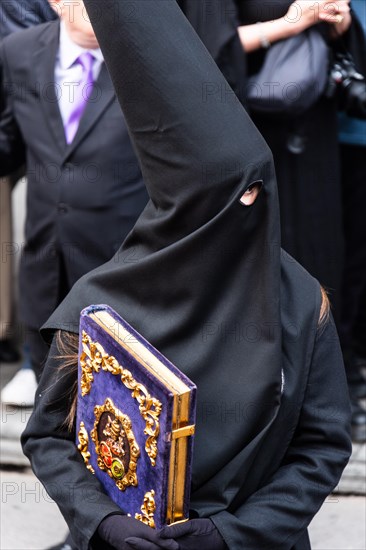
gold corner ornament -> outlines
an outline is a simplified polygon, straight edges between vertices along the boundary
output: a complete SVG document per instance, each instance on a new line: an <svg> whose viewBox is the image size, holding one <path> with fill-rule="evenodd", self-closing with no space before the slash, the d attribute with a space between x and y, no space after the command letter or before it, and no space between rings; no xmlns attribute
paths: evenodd
<svg viewBox="0 0 366 550"><path fill-rule="evenodd" d="M84 422L81 422L78 433L78 439L79 443L78 448L83 458L87 468L89 470L94 474L95 474L94 468L89 463L90 457L90 453L88 449L89 443L89 438Z"/></svg>
<svg viewBox="0 0 366 550"><path fill-rule="evenodd" d="M94 373L99 373L103 359L105 355L104 349L97 343L92 342L89 336L83 330L82 335L82 351L80 356L81 374L81 379L80 383L81 387L81 392L83 397L89 393L94 379Z"/></svg>
<svg viewBox="0 0 366 550"><path fill-rule="evenodd" d="M139 405L139 411L146 424L144 434L148 436L145 445L145 450L149 457L152 465L155 466L158 452L157 445L157 440L160 430L160 426L159 417L162 409L162 405L160 401L150 395L145 387L134 379L131 372L121 366L118 362L115 357L108 355L100 344L92 341L87 333L83 330L82 335L82 351L80 356L81 376L81 392L83 397L90 392L94 378L94 373L98 373L101 369L116 376L120 376L121 380L125 387L131 390L132 397L136 400Z"/></svg>
<svg viewBox="0 0 366 550"><path fill-rule="evenodd" d="M132 424L129 417L116 408L112 400L109 397L102 406L94 406L95 419L94 426L91 432L91 437L95 445L97 456L98 454L97 463L99 468L107 473L115 482L117 487L122 491L131 486L138 486L138 481L136 471L137 465L137 461L140 455L140 450L132 430Z"/></svg>
<svg viewBox="0 0 366 550"><path fill-rule="evenodd" d="M135 514L135 518L145 524L154 529L156 528L154 518L154 514L156 509L155 496L155 491L151 490L144 495L144 500L141 509L142 514Z"/></svg>

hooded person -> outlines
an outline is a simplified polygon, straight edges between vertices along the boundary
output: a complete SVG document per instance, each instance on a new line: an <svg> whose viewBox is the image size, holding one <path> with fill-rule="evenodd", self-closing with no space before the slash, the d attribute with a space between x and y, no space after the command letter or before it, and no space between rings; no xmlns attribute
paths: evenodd
<svg viewBox="0 0 366 550"><path fill-rule="evenodd" d="M307 550L310 546L306 527L337 483L350 455L348 394L341 354L332 318L327 314L327 300L317 281L281 250L277 189L272 157L267 145L228 86L217 67L174 0L103 1L84 0L111 75L141 166L151 200L114 258L79 280L43 329L52 346L36 396L36 407L22 437L24 453L30 458L33 469L61 510L79 550L99 548L155 550L160 548L190 550L256 549ZM189 521L157 532L129 517L111 501L96 478L87 470L75 444L75 426L69 429L65 420L73 416L77 364L65 365L61 345L71 333L77 333L81 309L97 303L109 304L196 384L199 392Z"/></svg>

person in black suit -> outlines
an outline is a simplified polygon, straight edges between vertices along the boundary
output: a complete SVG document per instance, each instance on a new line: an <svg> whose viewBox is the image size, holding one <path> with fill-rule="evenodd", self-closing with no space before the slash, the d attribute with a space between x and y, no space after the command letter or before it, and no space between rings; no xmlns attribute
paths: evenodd
<svg viewBox="0 0 366 550"><path fill-rule="evenodd" d="M57 19L57 15L50 5L47 0L39 0L35 2L31 0L14 0L0 3L0 40L4 39L8 35L31 26ZM11 254L3 258L0 268L0 363L15 362L19 360L20 356L13 343L14 332L13 315L13 282L14 278L12 256ZM0 226L1 244L3 250L12 250L10 243L12 242L12 218L11 189L24 173L24 166L20 171L8 177L2 179L0 186L1 202ZM22 379L24 385L29 386L29 376L34 387L34 375L31 369L29 357L28 346L24 345L23 350ZM18 388L10 391L18 398ZM30 403L33 399L31 392L33 387L29 387Z"/></svg>
<svg viewBox="0 0 366 550"><path fill-rule="evenodd" d="M49 4L47 0L42 0L36 3L31 0L17 0L0 3L0 41L12 33L27 27L57 18L56 14ZM15 348L10 334L13 317L13 265L12 258L7 257L1 262L0 270L0 363L15 362L19 360L19 354ZM0 186L1 199L0 204L0 229L2 250L8 249L12 236L11 187L22 174L18 173L2 179Z"/></svg>
<svg viewBox="0 0 366 550"><path fill-rule="evenodd" d="M27 199L26 240L22 253L20 272L20 310L30 348L32 365L38 377L47 349L37 331L80 276L111 258L134 224L148 198L138 163L131 144L121 110L115 98L113 87L91 26L85 15L82 3L73 4L73 11L67 3L60 0L54 3L62 19L20 31L6 38L1 45L0 56L3 103L0 122L0 176L8 175L26 162L28 183ZM85 99L81 116L73 125L73 135L67 137L67 127L77 100L77 88L82 86L82 69L77 57L86 51L92 54L90 93Z"/></svg>

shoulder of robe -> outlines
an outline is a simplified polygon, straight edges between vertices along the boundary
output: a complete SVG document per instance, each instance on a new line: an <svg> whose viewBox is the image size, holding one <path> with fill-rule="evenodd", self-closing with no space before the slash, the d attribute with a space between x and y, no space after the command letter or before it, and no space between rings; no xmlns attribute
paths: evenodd
<svg viewBox="0 0 366 550"><path fill-rule="evenodd" d="M284 251L281 252L281 318L283 331L297 333L299 341L310 343L315 340L319 322L322 301L323 300L321 284L305 270L300 264Z"/></svg>

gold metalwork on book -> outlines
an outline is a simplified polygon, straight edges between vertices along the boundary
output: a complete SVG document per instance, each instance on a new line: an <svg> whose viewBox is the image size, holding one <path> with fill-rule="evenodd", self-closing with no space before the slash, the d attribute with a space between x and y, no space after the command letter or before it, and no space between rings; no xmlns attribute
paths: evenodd
<svg viewBox="0 0 366 550"><path fill-rule="evenodd" d="M169 439L174 441L174 440L185 437L193 436L195 432L195 425L189 425L173 430L172 432Z"/></svg>
<svg viewBox="0 0 366 550"><path fill-rule="evenodd" d="M83 458L87 468L89 470L94 474L95 472L91 464L89 464L89 460L91 455L88 449L89 442L89 438L84 422L81 422L80 425L78 435L78 439L79 443L78 448Z"/></svg>
<svg viewBox="0 0 366 550"><path fill-rule="evenodd" d="M97 462L99 468L107 473L115 482L117 487L122 491L131 486L138 486L138 481L136 471L137 465L137 461L140 455L140 451L132 430L132 424L129 417L116 408L112 400L108 398L102 406L95 406L94 409L95 418L94 427L91 433L91 437L95 445L98 457Z"/></svg>
<svg viewBox="0 0 366 550"><path fill-rule="evenodd" d="M150 395L145 387L134 379L131 372L121 366L118 362L115 357L108 355L100 344L91 340L87 333L83 330L82 335L82 351L80 357L80 363L82 371L81 376L81 388L82 396L86 395L90 392L92 384L94 380L94 373L98 373L101 369L114 375L120 376L122 382L131 392L132 397L138 402L140 413L146 423L144 433L148 436L145 445L145 449L150 459L152 465L155 466L157 454L157 439L160 429L159 417L162 409L162 405L160 401Z"/></svg>
<svg viewBox="0 0 366 550"><path fill-rule="evenodd" d="M145 524L152 528L156 527L154 519L154 514L156 509L155 498L155 491L151 490L144 495L144 500L141 509L142 514L135 514L135 518Z"/></svg>

